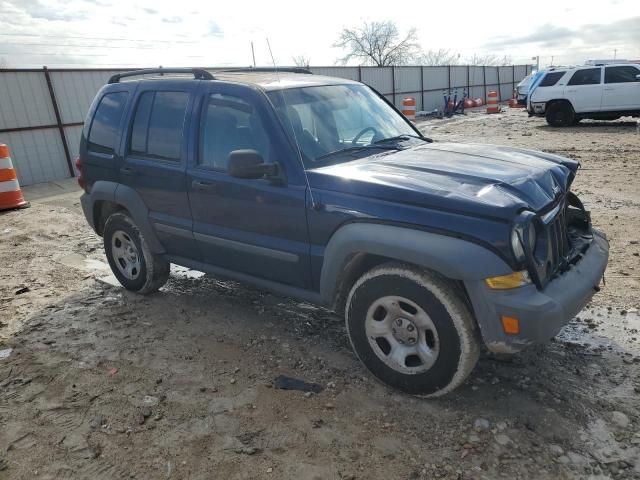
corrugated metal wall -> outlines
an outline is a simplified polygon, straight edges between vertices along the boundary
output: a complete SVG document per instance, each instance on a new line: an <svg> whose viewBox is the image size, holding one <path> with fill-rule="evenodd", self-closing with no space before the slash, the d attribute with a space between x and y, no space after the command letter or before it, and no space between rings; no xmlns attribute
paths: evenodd
<svg viewBox="0 0 640 480"><path fill-rule="evenodd" d="M86 113L96 93L106 82L111 75L123 70L89 70L73 69L9 70L0 70L0 142L10 145L13 160L21 185L27 185L67 178L74 167L72 161L78 154L79 141ZM424 67L418 66L384 67L312 67L312 73L356 80L370 85L400 108L404 96L415 97L418 110L431 110L443 107L443 93L457 91L459 98L468 90L471 97L485 98L488 91L493 90L499 91L501 100L510 98L513 87L532 70L530 65L500 67L466 66L446 66ZM59 120L55 113L54 98L58 109Z"/></svg>

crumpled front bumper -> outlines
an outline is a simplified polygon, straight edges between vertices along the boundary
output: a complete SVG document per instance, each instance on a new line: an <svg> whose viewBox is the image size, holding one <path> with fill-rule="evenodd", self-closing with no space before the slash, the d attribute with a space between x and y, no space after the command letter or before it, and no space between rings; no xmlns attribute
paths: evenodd
<svg viewBox="0 0 640 480"><path fill-rule="evenodd" d="M533 344L546 342L555 336L590 300L597 291L608 262L609 245L605 235L594 229L592 242L582 258L567 271L547 284L543 290L538 290L534 285L508 290L493 290L487 287L484 281L464 281L469 294L484 342L489 350L501 353L513 353ZM517 334L506 334L502 329L501 316L516 317L519 321L521 331Z"/></svg>

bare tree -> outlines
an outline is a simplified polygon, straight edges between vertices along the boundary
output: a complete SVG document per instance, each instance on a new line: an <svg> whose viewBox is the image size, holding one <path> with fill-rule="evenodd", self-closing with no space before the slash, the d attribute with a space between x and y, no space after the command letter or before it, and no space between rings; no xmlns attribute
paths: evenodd
<svg viewBox="0 0 640 480"><path fill-rule="evenodd" d="M474 65L478 66L482 65L491 66L501 66L510 65L512 62L512 58L507 55L501 57L496 55L490 54L481 55L477 54L473 54L472 56L466 58L464 62L469 65Z"/></svg>
<svg viewBox="0 0 640 480"><path fill-rule="evenodd" d="M303 55L292 56L293 63L294 61L295 66L299 67L308 68L310 67L310 57L306 57Z"/></svg>
<svg viewBox="0 0 640 480"><path fill-rule="evenodd" d="M374 22L366 22L357 28L347 28L342 31L338 40L333 46L347 50L346 55L338 60L341 64L346 64L352 60L356 60L361 64L367 64L377 66L403 65L417 60L420 56L421 50L417 42L417 36L415 28L410 29L405 35L401 36L396 24L390 21Z"/></svg>
<svg viewBox="0 0 640 480"><path fill-rule="evenodd" d="M459 62L460 55L452 52L448 49L439 49L437 50L429 50L421 54L418 60L418 64L429 66L454 65Z"/></svg>

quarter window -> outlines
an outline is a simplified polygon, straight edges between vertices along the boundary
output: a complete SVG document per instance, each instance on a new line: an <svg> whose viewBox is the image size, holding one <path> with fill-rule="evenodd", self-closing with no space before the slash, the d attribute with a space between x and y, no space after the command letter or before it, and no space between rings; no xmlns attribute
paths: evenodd
<svg viewBox="0 0 640 480"><path fill-rule="evenodd" d="M550 72L545 75L545 76L540 83L539 86L542 87L552 86L556 84L559 80L561 78L564 76L565 72Z"/></svg>
<svg viewBox="0 0 640 480"><path fill-rule="evenodd" d="M113 153L115 148L115 143L118 136L118 131L124 108L128 96L127 92L106 93L101 100L96 110L88 138L88 148L93 151L103 153Z"/></svg>
<svg viewBox="0 0 640 480"><path fill-rule="evenodd" d="M185 114L189 95L185 92L173 92L160 91L156 92L144 92L139 99L133 122L130 144L130 152L160 159L176 161L180 159L183 135Z"/></svg>
<svg viewBox="0 0 640 480"><path fill-rule="evenodd" d="M605 67L605 83L624 83L640 81L635 77L640 74L640 70L635 67L631 66L617 66L613 67Z"/></svg>
<svg viewBox="0 0 640 480"><path fill-rule="evenodd" d="M227 171L229 155L232 151L243 149L252 149L257 151L267 163L271 161L271 145L261 117L252 105L240 97L223 94L211 94L204 106L200 129L200 147L199 164L208 167L223 171Z"/></svg>
<svg viewBox="0 0 640 480"><path fill-rule="evenodd" d="M579 70L574 73L572 77L569 81L567 85L585 85L600 84L601 80L601 68L593 68L591 69L585 69Z"/></svg>

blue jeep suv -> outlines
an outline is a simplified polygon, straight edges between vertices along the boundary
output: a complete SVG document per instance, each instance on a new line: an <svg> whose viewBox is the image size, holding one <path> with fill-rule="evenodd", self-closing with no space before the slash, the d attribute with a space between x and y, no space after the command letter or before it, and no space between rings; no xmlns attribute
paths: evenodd
<svg viewBox="0 0 640 480"><path fill-rule="evenodd" d="M126 289L143 294L157 290L168 280L170 262L244 282L344 312L348 334L356 355L379 380L406 392L425 396L445 394L461 384L474 367L482 345L494 352L510 353L552 338L597 292L609 258L606 236L592 228L589 214L570 188L579 166L577 161L550 154L497 145L433 143L376 91L356 81L314 75L299 69L249 69L212 72L200 69L138 70L113 76L95 97L84 126L78 162L84 215L104 242L105 252L114 274Z"/></svg>

